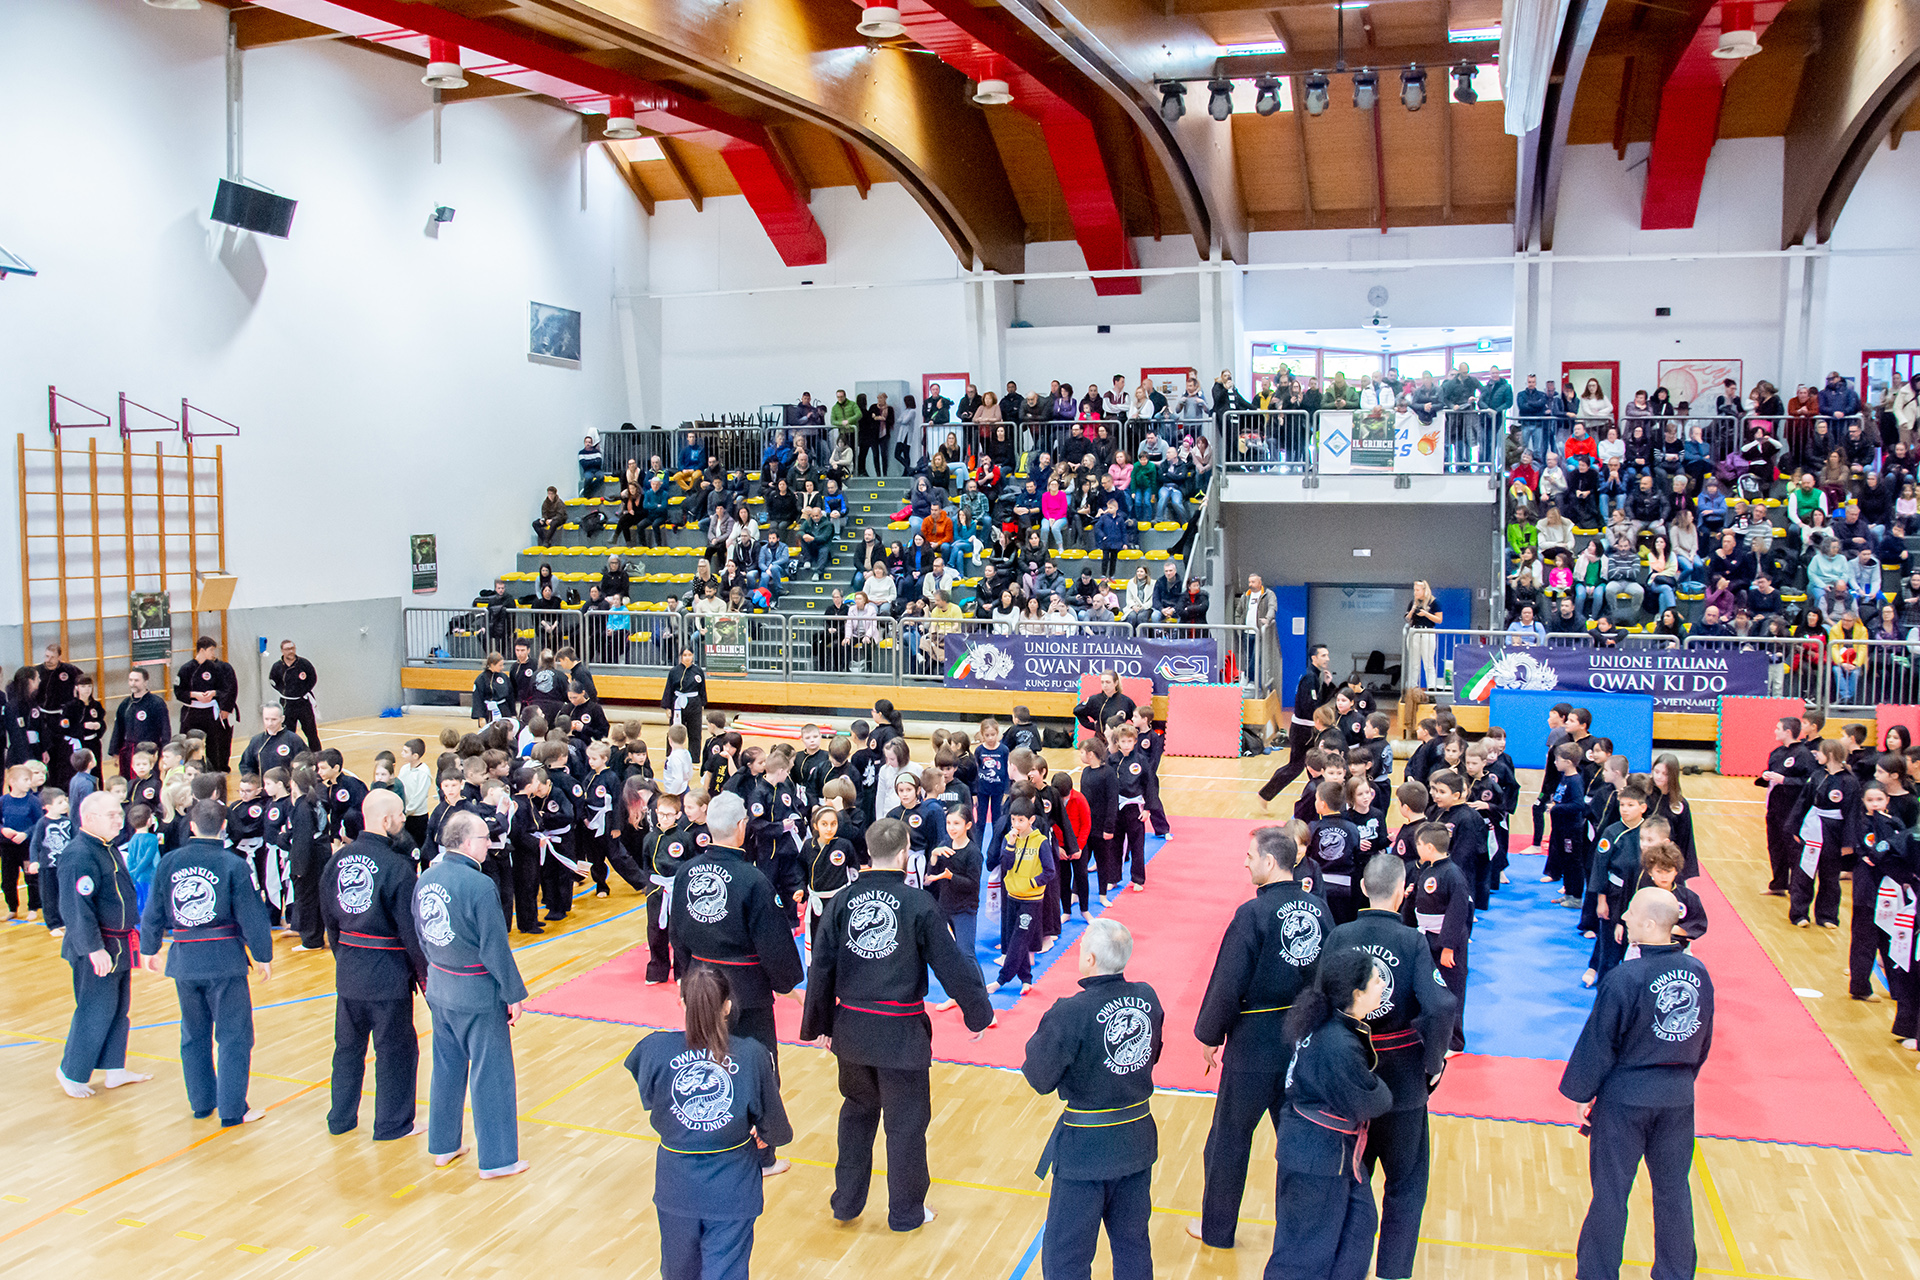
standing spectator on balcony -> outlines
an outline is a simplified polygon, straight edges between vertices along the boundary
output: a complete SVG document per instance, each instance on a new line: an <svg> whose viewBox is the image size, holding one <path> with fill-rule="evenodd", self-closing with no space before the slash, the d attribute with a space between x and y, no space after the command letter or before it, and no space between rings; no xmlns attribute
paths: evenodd
<svg viewBox="0 0 1920 1280"><path fill-rule="evenodd" d="M1589 377L1580 397L1576 415L1589 423L1590 427L1596 430L1613 425L1615 414L1613 403L1608 399L1597 378Z"/></svg>
<svg viewBox="0 0 1920 1280"><path fill-rule="evenodd" d="M1214 382L1211 393L1211 408L1216 432L1224 431L1225 418L1228 413L1247 410L1252 407L1246 398L1235 385L1231 369L1223 369Z"/></svg>
<svg viewBox="0 0 1920 1280"><path fill-rule="evenodd" d="M1514 399L1514 413L1516 418L1524 420L1519 425L1536 451L1543 454L1555 446L1554 434L1547 419L1550 415L1550 399L1546 392L1538 389L1538 375L1527 375L1525 386Z"/></svg>
<svg viewBox="0 0 1920 1280"><path fill-rule="evenodd" d="M1837 371L1833 371L1828 374L1824 385L1817 397L1819 413L1834 423L1834 432L1838 433L1840 420L1859 415L1861 411L1861 399L1847 378Z"/></svg>
<svg viewBox="0 0 1920 1280"><path fill-rule="evenodd" d="M1502 371L1493 369L1480 394L1481 407L1492 410L1495 414L1496 431L1502 428L1507 412L1513 408L1515 399L1512 387Z"/></svg>
<svg viewBox="0 0 1920 1280"><path fill-rule="evenodd" d="M1186 387L1174 406L1175 417L1187 429L1195 434L1205 434L1202 428L1209 413L1209 402L1201 395L1197 377L1190 372L1186 379Z"/></svg>
<svg viewBox="0 0 1920 1280"><path fill-rule="evenodd" d="M1464 410L1480 406L1483 388L1471 372L1468 365L1463 360L1457 367L1452 376L1442 383L1439 392L1439 405L1444 410Z"/></svg>
<svg viewBox="0 0 1920 1280"><path fill-rule="evenodd" d="M793 410L793 425L806 426L821 426L826 424L826 415L824 407L815 403L810 392L803 392Z"/></svg>
<svg viewBox="0 0 1920 1280"><path fill-rule="evenodd" d="M1123 375L1115 374L1112 379L1110 388L1102 398L1104 416L1124 421L1128 418L1132 410L1132 400L1127 391Z"/></svg>
<svg viewBox="0 0 1920 1280"><path fill-rule="evenodd" d="M1322 392L1321 408L1328 410L1358 410L1360 406L1360 395L1357 386L1348 383L1344 371L1336 371L1332 380Z"/></svg>
<svg viewBox="0 0 1920 1280"><path fill-rule="evenodd" d="M893 407L887 404L886 393L880 392L859 420L857 463L862 475L885 477L888 473L886 444L894 429L896 416Z"/></svg>
<svg viewBox="0 0 1920 1280"><path fill-rule="evenodd" d="M956 404L954 412L955 420L963 424L972 423L976 420L975 415L985 401L985 397L977 390L975 384L968 382L962 397Z"/></svg>
<svg viewBox="0 0 1920 1280"><path fill-rule="evenodd" d="M852 445L861 423L861 413L859 405L849 399L844 389L836 390L835 402L828 409L827 419L829 427L835 432L838 438Z"/></svg>
<svg viewBox="0 0 1920 1280"><path fill-rule="evenodd" d="M1894 418L1898 442L1910 446L1916 443L1916 428L1920 426L1920 373L1916 373L1904 383L1898 384L1891 389L1888 399L1888 408Z"/></svg>
<svg viewBox="0 0 1920 1280"><path fill-rule="evenodd" d="M916 399L910 392L903 396L890 432L891 456L898 465L900 474L906 476L927 463L926 443L919 409Z"/></svg>
<svg viewBox="0 0 1920 1280"><path fill-rule="evenodd" d="M1278 611L1277 596L1265 586L1259 574L1251 574L1248 579L1247 591L1242 600L1241 625L1253 628L1253 633L1246 642L1244 679L1254 682L1256 695L1263 695L1276 686L1280 670L1277 617Z"/></svg>
<svg viewBox="0 0 1920 1280"><path fill-rule="evenodd" d="M1362 411L1385 411L1395 408L1396 399L1390 386L1383 380L1377 382L1369 375L1363 373L1356 387L1359 400L1358 408Z"/></svg>

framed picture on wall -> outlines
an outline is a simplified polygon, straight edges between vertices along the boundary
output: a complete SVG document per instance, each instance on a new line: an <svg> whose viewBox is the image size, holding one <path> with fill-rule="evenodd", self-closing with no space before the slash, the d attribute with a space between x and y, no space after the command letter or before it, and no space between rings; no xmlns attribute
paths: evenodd
<svg viewBox="0 0 1920 1280"><path fill-rule="evenodd" d="M578 368L581 360L581 312L530 301L529 306L529 360Z"/></svg>
<svg viewBox="0 0 1920 1280"><path fill-rule="evenodd" d="M1614 407L1614 420L1618 422L1620 401L1619 389L1619 363L1615 361L1565 361L1562 366L1562 381L1571 381L1576 396L1584 396L1589 380L1597 380L1602 393Z"/></svg>
<svg viewBox="0 0 1920 1280"><path fill-rule="evenodd" d="M1678 359L1660 361L1657 369L1659 386L1666 388L1674 404L1685 402L1697 407L1704 405L1710 410L1726 379L1732 379L1737 390L1744 390L1742 361L1737 359Z"/></svg>

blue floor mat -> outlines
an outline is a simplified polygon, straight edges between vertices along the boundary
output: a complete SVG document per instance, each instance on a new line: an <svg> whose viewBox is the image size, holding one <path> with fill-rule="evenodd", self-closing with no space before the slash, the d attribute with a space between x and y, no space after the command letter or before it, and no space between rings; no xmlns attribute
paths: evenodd
<svg viewBox="0 0 1920 1280"><path fill-rule="evenodd" d="M1579 986L1594 944L1576 928L1580 912L1552 904L1561 891L1559 883L1539 884L1545 857L1513 854L1509 882L1493 893L1488 911L1480 912L1472 934L1466 1008L1466 1043L1468 1052L1488 1055L1565 1060L1570 1056L1593 1003L1594 993Z"/></svg>

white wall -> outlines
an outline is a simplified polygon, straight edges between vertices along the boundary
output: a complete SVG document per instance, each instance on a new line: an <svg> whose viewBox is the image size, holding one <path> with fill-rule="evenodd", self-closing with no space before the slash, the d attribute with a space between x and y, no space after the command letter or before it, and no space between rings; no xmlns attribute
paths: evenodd
<svg viewBox="0 0 1920 1280"><path fill-rule="evenodd" d="M1367 300L1371 287L1383 286L1390 296L1382 308L1395 325L1413 327L1506 324L1513 322L1512 268L1508 265L1412 268L1392 265L1397 260L1500 257L1511 253L1511 228L1506 226L1417 227L1388 232L1335 230L1254 233L1250 238L1250 254L1255 263L1379 261L1379 269L1251 272L1246 278L1245 329L1352 328L1365 324L1375 308Z"/></svg>
<svg viewBox="0 0 1920 1280"><path fill-rule="evenodd" d="M1142 276L1139 294L1100 297L1090 280L1031 280L1016 284L1017 318L1034 326L1128 325L1175 322L1198 323L1201 299L1192 275ZM1170 235L1158 242L1142 237L1133 241L1138 265L1153 268L1194 266L1199 260L1191 237ZM1083 271L1088 265L1077 241L1062 241L1028 244L1025 263L1027 272Z"/></svg>
<svg viewBox="0 0 1920 1280"><path fill-rule="evenodd" d="M47 383L110 410L118 391L163 408L186 396L244 428L226 447L228 567L240 575L235 610L390 597L454 605L511 561L544 481L569 482L581 431L632 417L614 312L615 291L646 289L646 226L633 199L600 156L588 156L583 199L578 117L528 100L479 101L445 109L444 164L432 164L430 105L418 68L325 41L272 47L245 55L247 175L301 202L288 241L217 231L206 217L223 164L224 11L165 12L123 0L9 6L10 69L1 79L0 240L41 272L0 286L1 430L45 444ZM583 311L582 368L532 364L524 353L530 299ZM443 587L436 597L410 595L407 534L438 533ZM423 230L435 203L458 209L436 240ZM0 621L20 619L17 590L0 590ZM10 518L0 562L18 564Z"/></svg>
<svg viewBox="0 0 1920 1280"><path fill-rule="evenodd" d="M1883 144L1870 160L1841 215L1829 244L1834 252L1827 265L1825 321L1817 350L1819 372L1837 369L1857 379L1863 350L1920 348L1920 255L1913 254L1916 238L1914 211L1920 196L1920 147L1910 143L1897 152ZM1887 255L1887 249L1905 249L1903 254Z"/></svg>
<svg viewBox="0 0 1920 1280"><path fill-rule="evenodd" d="M1782 380L1787 264L1778 258L1672 261L1656 258L1644 263L1557 263L1552 269L1549 341L1539 371L1557 374L1563 361L1618 360L1625 389L1654 388L1659 360L1682 358L1739 358L1743 363L1743 389L1761 378ZM1608 145L1569 148L1555 244L1556 253L1649 255L1777 249L1779 236L1784 151L1782 138L1721 139L1708 162L1696 225L1686 230L1640 231L1647 147L1636 144L1622 163ZM1671 307L1671 317L1655 317L1656 307Z"/></svg>

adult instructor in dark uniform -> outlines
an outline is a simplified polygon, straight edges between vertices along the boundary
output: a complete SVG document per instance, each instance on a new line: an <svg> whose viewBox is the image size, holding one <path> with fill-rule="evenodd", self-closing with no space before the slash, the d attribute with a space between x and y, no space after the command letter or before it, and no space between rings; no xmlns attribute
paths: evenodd
<svg viewBox="0 0 1920 1280"><path fill-rule="evenodd" d="M834 899L816 934L801 1029L802 1040L827 1039L837 1058L842 1097L832 1209L836 1221L849 1221L864 1212L871 1180L874 1136L884 1117L887 1142L889 1225L895 1231L913 1231L936 1216L924 1203L929 1183L925 1141L930 1117L931 1024L924 1007L929 967L961 1009L968 1029L982 1034L996 1017L975 957L962 954L933 896L905 883L905 861L910 841L909 826L896 819L881 819L865 832L870 867Z"/></svg>
<svg viewBox="0 0 1920 1280"><path fill-rule="evenodd" d="M206 734L206 759L210 771L220 773L228 772L238 691L237 677L232 666L220 658L218 641L202 635L196 640L193 660L181 666L176 675L175 694L181 705L180 726L181 732L197 729Z"/></svg>
<svg viewBox="0 0 1920 1280"><path fill-rule="evenodd" d="M280 660L269 669L269 681L279 697L286 723L303 734L312 752L321 751L321 742L318 734L312 695L317 682L317 671L308 659L298 656L294 642L284 639L280 645Z"/></svg>
<svg viewBox="0 0 1920 1280"><path fill-rule="evenodd" d="M1268 825L1252 832L1245 862L1257 895L1238 908L1224 935L1195 1026L1209 1072L1219 1065L1221 1077L1205 1153L1205 1180L1201 1218L1187 1233L1216 1248L1233 1248L1253 1135L1263 1113L1278 1127L1286 1094L1286 1071L1291 1044L1283 1038L1283 1022L1297 995L1313 981L1333 919L1322 900L1295 882L1293 867L1300 854L1297 843L1282 827Z"/></svg>
<svg viewBox="0 0 1920 1280"><path fill-rule="evenodd" d="M778 1067L778 1043L773 1011L773 996L792 994L805 975L794 937L766 876L745 858L744 848L747 820L746 806L739 796L729 792L714 798L707 811L708 846L680 866L673 879L668 930L674 973L687 974L695 961L721 966L729 979L732 1007L729 1032L764 1045ZM787 1171L789 1163L776 1157L774 1145L761 1146L761 1170L769 1176Z"/></svg>
<svg viewBox="0 0 1920 1280"><path fill-rule="evenodd" d="M1654 1277L1693 1276L1697 1261L1688 1178L1695 1144L1694 1095L1696 1077L1711 1047L1714 1007L1713 987L1705 966L1670 938L1680 915L1677 899L1667 890L1651 887L1636 892L1624 918L1628 940L1639 947L1640 955L1617 966L1601 980L1594 1006L1561 1079L1560 1093L1579 1104L1588 1133L1592 1199L1577 1245L1577 1271L1582 1280L1608 1280L1619 1275L1628 1215L1628 1193L1643 1157L1647 1165L1654 1215Z"/></svg>
<svg viewBox="0 0 1920 1280"><path fill-rule="evenodd" d="M1314 644L1309 651L1310 667L1297 682L1288 734L1289 759L1260 789L1258 793L1263 804L1270 802L1304 770L1306 755L1313 745L1318 731L1313 720L1315 711L1334 696L1338 685L1329 668L1329 652L1325 644Z"/></svg>
<svg viewBox="0 0 1920 1280"><path fill-rule="evenodd" d="M661 705L669 714L669 724L679 724L686 728L688 738L687 751L696 763L700 761L700 736L706 702L706 672L697 664L695 648L689 646L682 648L678 664L669 672L664 685Z"/></svg>

